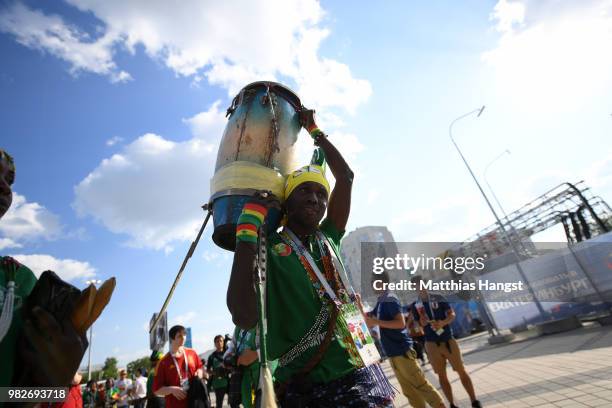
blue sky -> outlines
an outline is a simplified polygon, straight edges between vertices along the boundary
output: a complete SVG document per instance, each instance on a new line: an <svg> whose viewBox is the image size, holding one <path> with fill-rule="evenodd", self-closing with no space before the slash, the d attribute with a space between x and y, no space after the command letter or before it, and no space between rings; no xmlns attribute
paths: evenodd
<svg viewBox="0 0 612 408"><path fill-rule="evenodd" d="M0 121L3 125L0 145L16 157L15 205L0 223L0 252L15 255L38 272L52 268L79 287L87 279L117 276L117 289L106 311L95 325L93 362L115 355L123 364L149 353L146 326L152 313L158 310L204 215L199 206L209 199L208 185L225 122L224 112L236 91L251 81L273 78L294 88L306 105L316 109L323 127L348 158L356 173L350 230L363 225L387 225L398 240L461 241L494 221L448 138L448 125L453 119L486 103L483 116L464 118L454 128L455 138L480 179L487 164L505 149L512 151L489 168L488 179L506 210L515 209L563 181L585 181L597 195L612 201L612 88L609 74L612 70L612 4L608 1L464 1L363 3L349 8L345 2L288 1L214 2L183 1L179 8L162 1L111 1L77 0L42 2L10 0L0 5ZM212 244L208 229L168 309L170 321L192 326L195 347L201 352L212 347L212 336L233 330L224 298L232 257ZM299 152L305 161L312 149L307 137L302 137ZM554 230L546 238L559 237Z"/></svg>

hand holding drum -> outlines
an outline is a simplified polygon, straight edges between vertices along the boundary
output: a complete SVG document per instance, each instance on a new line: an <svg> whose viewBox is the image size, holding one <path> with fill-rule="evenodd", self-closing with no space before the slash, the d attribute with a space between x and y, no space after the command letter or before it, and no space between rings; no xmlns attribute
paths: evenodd
<svg viewBox="0 0 612 408"><path fill-rule="evenodd" d="M269 210L273 208L281 211L281 206L279 198L270 191L268 190L258 190L254 195L252 201L258 204L263 206Z"/></svg>

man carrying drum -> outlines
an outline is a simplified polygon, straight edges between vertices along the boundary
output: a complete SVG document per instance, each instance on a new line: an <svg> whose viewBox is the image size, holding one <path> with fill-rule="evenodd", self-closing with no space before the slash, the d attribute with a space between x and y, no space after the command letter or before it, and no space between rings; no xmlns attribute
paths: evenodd
<svg viewBox="0 0 612 408"><path fill-rule="evenodd" d="M312 110L301 110L300 121L323 152L336 182L332 193L322 167L314 165L305 166L289 175L285 185L283 210L286 216L286 226L279 232L271 232L267 239L267 295L268 353L271 360L279 360L274 376L277 383L277 395L282 407L334 406L332 407L375 407L382 402L371 394L376 383L368 373L367 368L361 368L346 329L346 309L356 309L354 302L342 280L342 264L338 262L340 243L349 216L353 173L340 153L317 127ZM245 205L237 224L236 247L227 297L227 303L235 324L247 330L257 324L257 301L253 283L253 273L256 256L258 230L266 218L269 208L280 205L274 197L262 200L252 200Z"/></svg>

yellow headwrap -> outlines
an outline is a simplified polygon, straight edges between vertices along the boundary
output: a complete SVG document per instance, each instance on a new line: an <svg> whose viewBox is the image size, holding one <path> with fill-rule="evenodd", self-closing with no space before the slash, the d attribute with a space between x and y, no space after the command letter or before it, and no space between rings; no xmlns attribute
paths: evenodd
<svg viewBox="0 0 612 408"><path fill-rule="evenodd" d="M323 167L316 165L307 165L291 173L287 178L285 185L284 199L286 200L298 185L307 182L314 182L322 185L326 190L329 196L330 192L330 187L329 183L325 177Z"/></svg>

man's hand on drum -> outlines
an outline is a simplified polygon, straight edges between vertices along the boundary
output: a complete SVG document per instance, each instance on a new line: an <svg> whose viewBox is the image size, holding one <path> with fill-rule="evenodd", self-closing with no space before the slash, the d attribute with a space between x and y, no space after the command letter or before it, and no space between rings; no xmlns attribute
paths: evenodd
<svg viewBox="0 0 612 408"><path fill-rule="evenodd" d="M256 192L251 201L263 206L269 210L273 208L280 210L281 208L280 200L270 191L266 190L261 190Z"/></svg>
<svg viewBox="0 0 612 408"><path fill-rule="evenodd" d="M315 116L315 112L314 110L303 108L299 113L300 123L305 129L309 130L310 128L317 127L314 116Z"/></svg>

